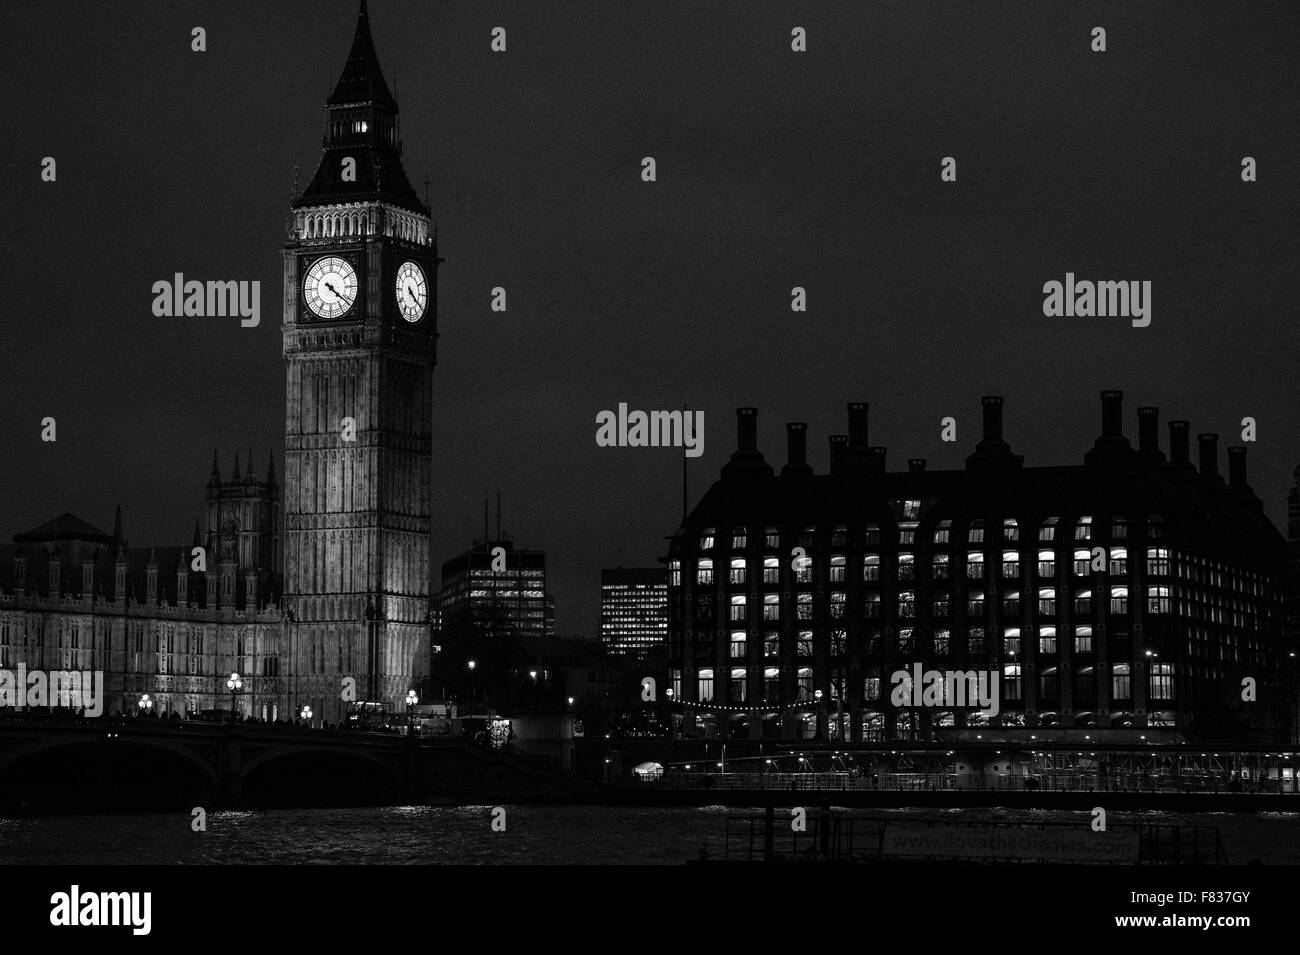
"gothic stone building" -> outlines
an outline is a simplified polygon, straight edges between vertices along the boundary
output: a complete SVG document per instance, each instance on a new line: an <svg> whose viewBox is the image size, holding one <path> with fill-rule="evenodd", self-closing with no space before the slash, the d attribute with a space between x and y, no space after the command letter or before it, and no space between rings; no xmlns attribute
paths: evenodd
<svg viewBox="0 0 1300 955"><path fill-rule="evenodd" d="M243 686L233 703L241 714L262 719L285 718L280 662L282 627L278 604L282 580L272 569L278 548L279 490L272 462L264 480L256 478L252 465L241 475L237 457L231 480L222 480L215 461L207 489L206 534L197 519L191 541L177 546L131 547L125 535L120 507L110 534L67 512L0 547L0 668L104 671L104 713L135 713L147 693L154 715L195 715L232 705L227 683L231 673L240 673Z"/></svg>
<svg viewBox="0 0 1300 955"><path fill-rule="evenodd" d="M288 664L300 693L327 719L338 720L347 706L339 691L344 677L355 678L357 699L398 704L427 671L431 618L432 375L435 362L437 250L428 207L417 196L403 171L397 105L380 70L363 2L348 61L327 104L322 155L312 182L292 206L284 252L283 352L286 361L285 594L290 640Z"/></svg>
<svg viewBox="0 0 1300 955"><path fill-rule="evenodd" d="M326 107L323 152L315 176L288 213L284 258L283 352L286 363L286 461L282 499L272 464L264 482L238 471L227 482L214 470L208 488L205 531L186 546L130 548L119 523L110 535L66 514L0 548L0 667L103 669L112 695L107 709L132 712L146 692L160 711L181 714L228 704L227 677L238 671L245 682L237 707L255 717L289 717L310 703L316 720L340 720L348 707L341 691L345 677L353 678L355 700L397 706L427 670L431 621L430 488L437 251L427 206L418 199L402 168L397 106L380 70L363 1L347 63ZM206 548L206 570L193 570L192 548Z"/></svg>
<svg viewBox="0 0 1300 955"><path fill-rule="evenodd" d="M1287 546L1247 484L1245 447L1228 448L1228 480L1219 474L1217 435L1199 435L1199 469L1190 464L1188 421L1171 421L1168 456L1159 449L1157 409L1140 408L1137 448L1123 435L1120 392L1103 392L1102 433L1079 465L1027 468L1002 437L1001 398L983 398L983 438L960 471L929 471L916 459L902 472L886 471L884 449L868 445L866 403L849 405L849 435L831 436L831 474L814 474L805 461L805 425L788 424L789 460L777 476L757 449L755 409L739 408L739 447L671 541L669 556L669 676L686 735L877 742L990 740L1131 741L1286 739L1286 704L1294 671L1282 633ZM920 663L924 670L996 672L1000 686L1000 711L894 702L892 674ZM1242 679L1256 680L1257 703L1242 702Z"/></svg>

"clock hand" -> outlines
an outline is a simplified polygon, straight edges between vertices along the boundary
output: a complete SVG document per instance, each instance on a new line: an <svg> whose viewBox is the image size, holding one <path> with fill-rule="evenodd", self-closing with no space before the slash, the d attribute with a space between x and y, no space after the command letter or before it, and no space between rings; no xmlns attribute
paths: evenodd
<svg viewBox="0 0 1300 955"><path fill-rule="evenodd" d="M414 302L418 305L418 300L410 287L407 287L408 294Z"/></svg>

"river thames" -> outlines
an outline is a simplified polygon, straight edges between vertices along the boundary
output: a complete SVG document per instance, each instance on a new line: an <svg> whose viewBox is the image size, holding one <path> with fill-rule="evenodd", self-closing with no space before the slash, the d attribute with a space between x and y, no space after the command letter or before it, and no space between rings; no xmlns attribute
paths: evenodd
<svg viewBox="0 0 1300 955"><path fill-rule="evenodd" d="M193 832L189 813L33 816L0 819L0 862L11 864L112 865L119 864L516 864L675 865L700 856L702 848L714 860L724 856L727 814L745 811L722 808L638 808L594 806L504 806L506 831L492 831L492 805L449 807L406 807L214 812L206 815L207 831ZM1300 861L1300 813L1115 813L1111 822L1181 823L1218 827L1230 863L1294 864ZM1087 812L1046 811L901 809L875 811L873 815L904 820L938 820L1075 823L1086 829L1091 817Z"/></svg>

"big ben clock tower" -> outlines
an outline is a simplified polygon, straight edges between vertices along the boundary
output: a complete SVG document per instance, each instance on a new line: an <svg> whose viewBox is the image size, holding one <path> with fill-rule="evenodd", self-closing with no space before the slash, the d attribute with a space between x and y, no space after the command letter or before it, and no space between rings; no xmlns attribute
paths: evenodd
<svg viewBox="0 0 1300 955"><path fill-rule="evenodd" d="M286 361L285 586L289 650L288 687L295 713L310 704L317 719L339 720L346 711L347 677L353 678L355 700L400 705L423 674L429 622L432 377L436 353L436 271L439 261L428 209L413 190L402 167L397 105L380 71L363 0L345 69L327 103L322 158L310 185L293 204L284 257L283 353Z"/></svg>

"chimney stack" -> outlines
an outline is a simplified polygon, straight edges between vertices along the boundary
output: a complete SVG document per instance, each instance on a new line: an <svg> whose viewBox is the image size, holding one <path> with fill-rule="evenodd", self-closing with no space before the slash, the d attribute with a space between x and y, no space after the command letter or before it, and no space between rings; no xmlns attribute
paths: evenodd
<svg viewBox="0 0 1300 955"><path fill-rule="evenodd" d="M1199 471L1202 477L1209 478L1218 478L1217 448L1219 435L1215 433L1202 433L1198 435L1199 449Z"/></svg>
<svg viewBox="0 0 1300 955"><path fill-rule="evenodd" d="M924 472L926 467L926 459L922 458L913 458L908 461L908 472L915 474Z"/></svg>
<svg viewBox="0 0 1300 955"><path fill-rule="evenodd" d="M844 461L844 452L848 443L847 435L839 434L829 435L830 466L832 474L838 474L842 472Z"/></svg>
<svg viewBox="0 0 1300 955"><path fill-rule="evenodd" d="M1246 458L1247 448L1243 446L1234 446L1227 449L1229 475L1229 486L1235 490L1248 490Z"/></svg>
<svg viewBox="0 0 1300 955"><path fill-rule="evenodd" d="M983 441L1002 441L1002 396L984 396L982 400L983 408Z"/></svg>
<svg viewBox="0 0 1300 955"><path fill-rule="evenodd" d="M852 402L847 405L849 418L849 426L848 443L851 448L868 448L868 402Z"/></svg>
<svg viewBox="0 0 1300 955"><path fill-rule="evenodd" d="M870 467L871 473L882 475L886 473L886 458L887 448L883 446L873 446L868 449Z"/></svg>
<svg viewBox="0 0 1300 955"><path fill-rule="evenodd" d="M787 435L788 457L787 463L782 470L782 475L793 474L811 474L812 470L806 459L806 423L800 422L786 423Z"/></svg>
<svg viewBox="0 0 1300 955"><path fill-rule="evenodd" d="M1190 422L1186 420L1174 420L1169 422L1170 448L1170 462L1176 466L1190 466L1190 449L1189 445L1190 431Z"/></svg>
<svg viewBox="0 0 1300 955"><path fill-rule="evenodd" d="M1101 391L1102 405L1102 435L1109 437L1118 437L1123 435L1122 420L1122 391L1114 390Z"/></svg>
<svg viewBox="0 0 1300 955"><path fill-rule="evenodd" d="M792 422L786 424L787 434L788 458L788 466L801 466L806 464L806 423L800 422Z"/></svg>
<svg viewBox="0 0 1300 955"><path fill-rule="evenodd" d="M738 451L745 452L753 452L757 450L757 409L753 407L742 407L736 409L738 436Z"/></svg>
<svg viewBox="0 0 1300 955"><path fill-rule="evenodd" d="M1139 450L1143 452L1159 453L1158 436L1158 430L1159 412L1158 408L1149 406L1137 408L1139 424Z"/></svg>
<svg viewBox="0 0 1300 955"><path fill-rule="evenodd" d="M757 409L753 407L741 407L736 409L737 419L737 449L722 469L721 474L724 479L772 476L773 470L764 460L763 455L757 450Z"/></svg>

